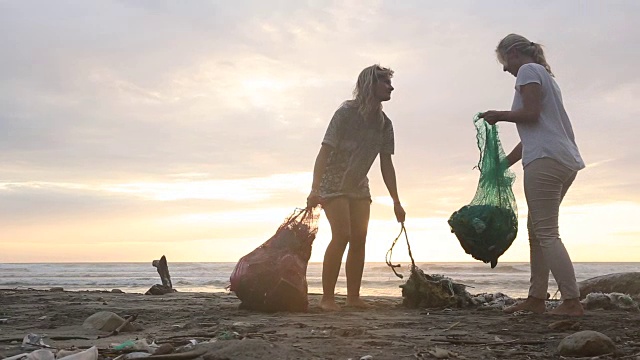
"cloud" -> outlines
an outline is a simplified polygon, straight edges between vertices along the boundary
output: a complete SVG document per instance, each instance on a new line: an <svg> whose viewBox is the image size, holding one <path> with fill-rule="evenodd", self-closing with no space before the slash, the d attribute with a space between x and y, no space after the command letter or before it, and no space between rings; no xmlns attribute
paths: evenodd
<svg viewBox="0 0 640 360"><path fill-rule="evenodd" d="M566 205L596 204L624 200L640 202L637 136L639 111L633 98L640 88L640 77L635 70L640 58L640 50L631 45L640 35L637 25L640 4L632 0L603 3L571 2L459 2L445 5L415 1L360 1L282 2L240 1L231 6L220 2L116 1L86 3L0 2L0 46L5 49L0 64L0 183L13 184L0 189L0 216L24 224L28 219L65 218L71 226L80 226L78 219L116 219L118 213L153 223L153 219L240 210L257 211L301 202L325 128L338 105L349 98L359 70L375 62L395 69L393 100L383 106L394 123L397 144L394 158L401 196L411 217L443 218L472 199L477 182L475 131L470 120L479 110L511 108L514 78L502 72L493 52L497 42L507 33L518 32L543 45L558 80L587 168L580 173L565 201ZM376 162L370 174L373 194L378 199L389 199ZM502 143L507 151L519 141L514 124L500 124ZM519 164L514 188L520 208L525 209ZM388 219L388 209L374 205L373 219ZM257 201L251 205L233 200L246 195Z"/></svg>

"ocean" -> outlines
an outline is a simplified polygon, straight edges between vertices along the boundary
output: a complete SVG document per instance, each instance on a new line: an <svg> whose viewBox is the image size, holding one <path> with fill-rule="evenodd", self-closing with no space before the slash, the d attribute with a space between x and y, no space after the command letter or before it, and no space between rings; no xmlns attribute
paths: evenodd
<svg viewBox="0 0 640 360"><path fill-rule="evenodd" d="M143 293L156 283L161 283L156 269L150 263L0 263L0 289L48 289L52 287L62 287L66 290L107 290L118 289L130 293ZM512 297L526 297L529 280L529 263L500 263L492 270L488 264L477 262L462 262L460 263L416 263L425 273L443 275L468 286L468 291L473 294L502 292ZM235 263L187 263L169 262L169 269L174 289L186 292L225 292ZM365 266L360 295L401 296L400 286L408 277L408 264L403 264L400 272L405 274L405 279L398 279L384 263L367 263ZM640 263L574 263L577 281L611 273L635 271L640 271ZM310 293L321 293L321 263L309 263L307 277ZM346 294L346 285L343 265L336 289L337 294ZM554 295L557 288L552 276L550 276L549 294Z"/></svg>

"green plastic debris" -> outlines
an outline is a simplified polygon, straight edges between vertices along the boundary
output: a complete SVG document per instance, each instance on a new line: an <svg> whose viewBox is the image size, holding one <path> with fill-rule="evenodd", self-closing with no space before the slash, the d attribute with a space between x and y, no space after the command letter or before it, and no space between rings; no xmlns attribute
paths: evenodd
<svg viewBox="0 0 640 360"><path fill-rule="evenodd" d="M448 221L452 231L456 236L464 250L474 258L490 264L492 268L496 266L499 258L510 246L516 237L518 228L517 207L512 188L516 175L509 169L505 154L499 139L497 126L488 124L476 114L473 121L477 132L476 136L480 157L477 167L481 171L475 195L470 204L464 206L452 214Z"/></svg>

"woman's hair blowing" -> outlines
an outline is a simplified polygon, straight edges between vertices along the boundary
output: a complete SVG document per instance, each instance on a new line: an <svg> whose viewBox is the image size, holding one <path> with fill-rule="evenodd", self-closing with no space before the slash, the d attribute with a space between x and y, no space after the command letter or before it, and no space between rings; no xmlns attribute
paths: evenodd
<svg viewBox="0 0 640 360"><path fill-rule="evenodd" d="M496 53L499 59L503 62L506 56L507 52L513 49L522 54L531 57L534 61L536 63L543 66L552 77L553 75L550 67L547 62L541 45L533 42L522 36L517 34L509 34L500 41L496 49Z"/></svg>
<svg viewBox="0 0 640 360"><path fill-rule="evenodd" d="M384 123L382 113L382 104L375 96L375 86L379 80L393 77L394 72L391 69L382 67L376 64L363 69L360 73L355 87L353 91L353 102L358 107L358 111L366 121L380 121L382 127Z"/></svg>

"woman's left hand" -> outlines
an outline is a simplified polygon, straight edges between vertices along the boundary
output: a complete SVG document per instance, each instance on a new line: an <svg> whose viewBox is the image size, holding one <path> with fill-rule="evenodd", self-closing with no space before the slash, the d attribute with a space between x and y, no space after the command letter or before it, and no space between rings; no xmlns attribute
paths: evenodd
<svg viewBox="0 0 640 360"><path fill-rule="evenodd" d="M479 114L479 117L484 119L487 123L493 125L499 121L505 120L504 119L504 112L502 111L490 110L483 113Z"/></svg>
<svg viewBox="0 0 640 360"><path fill-rule="evenodd" d="M406 215L406 213L401 204L399 203L394 203L394 211L396 218L399 223L404 223Z"/></svg>

